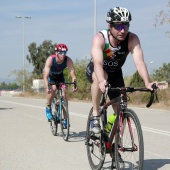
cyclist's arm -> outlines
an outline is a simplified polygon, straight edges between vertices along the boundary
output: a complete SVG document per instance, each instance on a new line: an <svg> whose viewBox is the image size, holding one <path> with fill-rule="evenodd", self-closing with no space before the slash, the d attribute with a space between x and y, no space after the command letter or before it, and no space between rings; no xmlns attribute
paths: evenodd
<svg viewBox="0 0 170 170"><path fill-rule="evenodd" d="M103 63L103 53L104 43L105 45L104 39L101 33L99 33L95 35L92 42L91 53L93 61L94 67L94 72L96 77L99 84L99 86L102 92L106 91L105 90L105 88L106 80L104 76Z"/></svg>
<svg viewBox="0 0 170 170"><path fill-rule="evenodd" d="M50 57L52 56L48 57L45 64L44 73L44 81L46 89L48 88L48 79L50 71L50 70L52 63L52 57Z"/></svg>
<svg viewBox="0 0 170 170"><path fill-rule="evenodd" d="M69 69L71 77L72 77L72 81L73 83L75 79L76 81L76 75L73 62L68 56L67 58L67 68Z"/></svg>
<svg viewBox="0 0 170 170"><path fill-rule="evenodd" d="M75 82L76 83L76 75L73 62L68 56L67 63L67 68L69 69L71 77L72 77L72 82ZM78 90L77 85L77 84L74 84L72 88L73 91L77 91Z"/></svg>
<svg viewBox="0 0 170 170"><path fill-rule="evenodd" d="M146 65L144 61L144 57L143 52L141 47L139 37L138 39L137 35L131 33L129 39L129 48L132 54L135 65L137 70L139 74L142 78L144 82L146 87L150 89L152 89L151 86L154 83L150 83L150 80L148 72Z"/></svg>

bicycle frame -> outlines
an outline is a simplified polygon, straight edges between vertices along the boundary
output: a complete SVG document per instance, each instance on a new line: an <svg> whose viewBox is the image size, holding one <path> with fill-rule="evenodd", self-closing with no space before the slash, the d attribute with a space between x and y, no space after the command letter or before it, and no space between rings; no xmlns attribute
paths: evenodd
<svg viewBox="0 0 170 170"><path fill-rule="evenodd" d="M99 112L100 113L101 127L101 134L95 134L92 129L91 124L91 120L93 120L93 108L91 108L88 119L87 124L87 139L86 144L88 160L90 165L93 170L101 170L105 160L105 156L108 152L112 159L111 168L115 168L119 170L128 169L128 168L133 169L142 170L143 168L144 150L143 137L141 125L138 117L136 113L131 109L127 108L127 92L133 92L138 91L151 92L150 100L146 106L147 107L151 106L154 98L154 94L156 95L156 99L158 100L156 90L156 85L154 86L152 91L148 89L144 88L123 87L121 88L110 88L109 84L107 84L105 93L103 93L102 98L100 105L101 108ZM106 132L107 118L107 108L115 102L113 100L106 102L107 95L109 90L112 91L116 91L120 93L120 101L116 113L117 115L113 125L109 134Z"/></svg>
<svg viewBox="0 0 170 170"><path fill-rule="evenodd" d="M116 132L120 132L120 143L122 143L122 139L121 137L123 133L123 127L122 123L123 115L123 109L124 111L127 107L127 101L125 100L126 96L126 94L121 94L120 99L121 101L119 106L118 106L116 115L117 115L113 126L112 126L111 130L109 134L109 136L107 136L106 146L106 150L107 149L111 151L111 145L112 145ZM106 103L102 106L101 114L101 118L103 126L104 127L106 126L107 122L107 114L106 110L108 106L112 105L114 102L112 101L110 101ZM106 134L106 131L104 131L104 134ZM111 153L113 152L109 152Z"/></svg>
<svg viewBox="0 0 170 170"><path fill-rule="evenodd" d="M108 148L111 152L111 146L115 137L116 133L117 131L119 135L120 145L120 150L125 150L125 148L123 148L123 143L122 139L123 133L123 118L124 112L127 108L127 92L142 91L150 91L150 90L142 88L138 89L134 89L133 87L129 87L125 88L119 88L120 94L120 103L117 108L116 118L113 126L112 127L110 132L109 135L104 135L107 136L106 147L107 150ZM101 108L101 118L103 126L104 127L106 126L107 122L107 107L113 104L115 102L111 100L112 101L106 102L106 101L108 90L108 88L103 96L102 100L100 104ZM134 146L132 151L136 151L137 149L137 147L134 142L134 136L132 130L132 126L129 118L127 118L128 125L131 138L133 146ZM150 107L150 104L152 104L154 96L152 92L151 95L151 97L149 103L145 106ZM112 91L114 91L118 90L118 88L111 88ZM104 129L104 134L106 134L106 132ZM157 96L156 94L156 99L158 100Z"/></svg>
<svg viewBox="0 0 170 170"><path fill-rule="evenodd" d="M63 102L62 89L60 88L58 89L58 92L55 93L55 97L54 97L56 101L55 101L56 102L55 105L57 105L57 109L56 110L57 111L57 121L60 121L60 114L62 110L62 102ZM59 99L57 99L57 94L59 94ZM57 103L57 100L59 100L59 104ZM56 103L57 103L57 104Z"/></svg>

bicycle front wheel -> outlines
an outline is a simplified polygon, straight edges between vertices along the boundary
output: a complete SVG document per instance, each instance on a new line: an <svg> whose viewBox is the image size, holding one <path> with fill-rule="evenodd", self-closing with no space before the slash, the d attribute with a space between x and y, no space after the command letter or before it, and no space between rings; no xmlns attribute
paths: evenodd
<svg viewBox="0 0 170 170"><path fill-rule="evenodd" d="M60 121L62 136L65 141L68 141L69 135L70 124L69 117L68 105L67 104L64 100L62 103L62 106L60 116Z"/></svg>
<svg viewBox="0 0 170 170"><path fill-rule="evenodd" d="M50 122L50 128L53 135L56 136L57 135L58 125L59 122L57 120L57 111L58 109L56 105L56 100L57 99L53 98L51 106L52 110L52 114L53 118Z"/></svg>
<svg viewBox="0 0 170 170"><path fill-rule="evenodd" d="M105 145L104 138L101 137L101 134L97 135L92 132L91 129L93 125L92 115L93 109L93 107L90 111L87 122L86 133L86 143L87 155L89 163L92 169L93 170L101 170L102 167L104 163L106 153L106 149Z"/></svg>
<svg viewBox="0 0 170 170"><path fill-rule="evenodd" d="M143 137L142 130L139 119L134 111L130 109L126 109L123 114L122 125L122 132L121 136L120 133L116 133L115 144L115 162L117 170L124 170L122 169L131 170L141 170L143 169L144 149Z"/></svg>

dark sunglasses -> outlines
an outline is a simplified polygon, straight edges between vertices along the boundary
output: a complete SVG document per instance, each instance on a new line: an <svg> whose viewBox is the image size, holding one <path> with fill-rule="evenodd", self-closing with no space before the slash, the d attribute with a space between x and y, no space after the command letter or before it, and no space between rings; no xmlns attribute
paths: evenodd
<svg viewBox="0 0 170 170"><path fill-rule="evenodd" d="M128 30L130 25L128 24L130 23L117 24L113 23L109 25L111 25L112 28L113 26L116 30L121 31L123 29L127 31Z"/></svg>
<svg viewBox="0 0 170 170"><path fill-rule="evenodd" d="M61 55L66 55L67 52L65 51L61 51L57 53Z"/></svg>

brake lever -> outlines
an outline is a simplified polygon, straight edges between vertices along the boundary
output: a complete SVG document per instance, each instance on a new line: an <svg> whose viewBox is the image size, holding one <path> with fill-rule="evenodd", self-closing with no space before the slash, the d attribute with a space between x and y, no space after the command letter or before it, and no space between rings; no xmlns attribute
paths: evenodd
<svg viewBox="0 0 170 170"><path fill-rule="evenodd" d="M158 98L157 92L156 91L155 96L158 103L159 103L159 99Z"/></svg>
<svg viewBox="0 0 170 170"><path fill-rule="evenodd" d="M73 83L74 83L74 89L78 88L77 87L77 84L75 79Z"/></svg>

